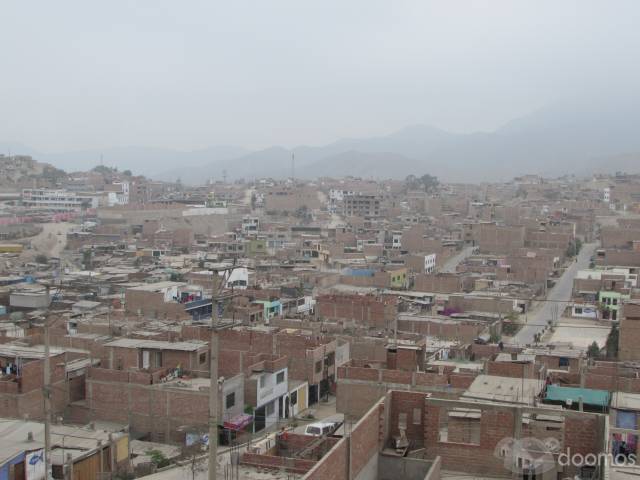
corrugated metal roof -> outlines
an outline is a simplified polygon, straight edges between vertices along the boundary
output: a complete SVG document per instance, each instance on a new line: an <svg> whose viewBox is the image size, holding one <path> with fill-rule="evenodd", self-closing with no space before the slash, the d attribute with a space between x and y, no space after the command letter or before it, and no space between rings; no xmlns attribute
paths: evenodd
<svg viewBox="0 0 640 480"><path fill-rule="evenodd" d="M556 401L565 402L569 400L577 404L581 398L584 405L608 406L610 396L608 391L574 387L564 387L553 385L548 385L545 399L549 401Z"/></svg>

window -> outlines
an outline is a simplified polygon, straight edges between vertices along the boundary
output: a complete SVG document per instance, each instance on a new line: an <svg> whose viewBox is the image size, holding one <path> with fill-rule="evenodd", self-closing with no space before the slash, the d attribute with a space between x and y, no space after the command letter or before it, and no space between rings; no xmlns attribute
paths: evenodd
<svg viewBox="0 0 640 480"><path fill-rule="evenodd" d="M414 408L413 411L413 424L416 425L420 425L422 422L422 417L421 410L418 408Z"/></svg>
<svg viewBox="0 0 640 480"><path fill-rule="evenodd" d="M322 363L321 361L317 361L315 364L315 373L320 373L322 370Z"/></svg>
<svg viewBox="0 0 640 480"><path fill-rule="evenodd" d="M406 429L407 425L407 420L408 414L406 413L399 413L398 418L398 427Z"/></svg>
<svg viewBox="0 0 640 480"><path fill-rule="evenodd" d="M297 404L297 398L298 396L297 391L294 391L290 396L290 403L292 406Z"/></svg>
<svg viewBox="0 0 640 480"><path fill-rule="evenodd" d="M226 395L225 404L225 408L228 409L233 407L234 405L235 407L235 392L233 392Z"/></svg>
<svg viewBox="0 0 640 480"><path fill-rule="evenodd" d="M262 375L260 378L260 388L265 388L266 384L266 375Z"/></svg>
<svg viewBox="0 0 640 480"><path fill-rule="evenodd" d="M274 414L275 412L275 401L272 401L266 405L266 415L269 416Z"/></svg>
<svg viewBox="0 0 640 480"><path fill-rule="evenodd" d="M334 365L335 361L335 352L329 352L331 353L327 354L326 361L327 362L325 362L327 366L331 366Z"/></svg>
<svg viewBox="0 0 640 480"><path fill-rule="evenodd" d="M562 367L568 367L569 365L569 358L565 357L559 357L559 366Z"/></svg>
<svg viewBox="0 0 640 480"><path fill-rule="evenodd" d="M207 355L206 352L199 354L199 363L202 364L206 363L206 359Z"/></svg>
<svg viewBox="0 0 640 480"><path fill-rule="evenodd" d="M439 415L439 442L458 443L479 445L481 436L481 418L482 414L481 410L471 409L442 408Z"/></svg>
<svg viewBox="0 0 640 480"><path fill-rule="evenodd" d="M285 373L286 372L282 371L278 373L277 372L276 383L279 384L280 384L284 382L285 378Z"/></svg>

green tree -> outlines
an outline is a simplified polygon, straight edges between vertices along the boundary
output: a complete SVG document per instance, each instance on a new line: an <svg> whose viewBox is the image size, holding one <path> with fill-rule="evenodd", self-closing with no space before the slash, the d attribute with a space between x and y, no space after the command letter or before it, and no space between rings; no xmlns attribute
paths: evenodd
<svg viewBox="0 0 640 480"><path fill-rule="evenodd" d="M427 174L422 175L421 177L411 174L405 178L405 188L409 190L422 190L429 193L433 192L439 186L439 182L437 177Z"/></svg>
<svg viewBox="0 0 640 480"><path fill-rule="evenodd" d="M150 457L152 463L158 468L162 468L169 465L171 462L162 452L158 450L153 449L146 452Z"/></svg>
<svg viewBox="0 0 640 480"><path fill-rule="evenodd" d="M85 270L90 270L92 267L92 251L87 249L83 251L83 263L82 261Z"/></svg>
<svg viewBox="0 0 640 480"><path fill-rule="evenodd" d="M302 223L309 223L312 219L312 215L307 206L305 205L301 205L303 206L298 207L294 213L294 216L302 221Z"/></svg>
<svg viewBox="0 0 640 480"><path fill-rule="evenodd" d="M572 257L577 256L580 251L582 247L582 241L578 238L577 238L569 244L565 252L567 257Z"/></svg>
<svg viewBox="0 0 640 480"><path fill-rule="evenodd" d="M605 344L606 354L607 358L612 359L616 359L618 356L618 352L619 332L618 325L614 324L608 336Z"/></svg>
<svg viewBox="0 0 640 480"><path fill-rule="evenodd" d="M116 168L110 167L103 165L96 165L92 170L93 172L105 174L110 174L116 172L117 170Z"/></svg>
<svg viewBox="0 0 640 480"><path fill-rule="evenodd" d="M588 347L587 352L587 356L590 358L594 358L598 357L600 353L600 349L597 343L595 341Z"/></svg>
<svg viewBox="0 0 640 480"><path fill-rule="evenodd" d="M421 177L420 178L421 184L425 191L427 192L431 192L435 190L439 185L439 181L438 181L437 177L427 174L426 174Z"/></svg>

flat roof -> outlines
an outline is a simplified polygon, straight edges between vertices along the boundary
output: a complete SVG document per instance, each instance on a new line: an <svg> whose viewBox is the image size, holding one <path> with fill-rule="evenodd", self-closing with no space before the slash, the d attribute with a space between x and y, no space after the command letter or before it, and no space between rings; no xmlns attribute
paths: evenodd
<svg viewBox="0 0 640 480"><path fill-rule="evenodd" d="M4 418L0 420L0 465L14 458L22 452L37 450L44 448L44 423ZM71 453L72 449L84 450L78 456L88 453L96 448L99 440L105 445L109 439L109 432L102 430L90 430L86 428L52 424L51 429L52 459L54 463L63 462L61 445L65 446L64 453ZM27 441L29 432L33 434L33 441ZM121 434L114 432L114 439L118 439Z"/></svg>
<svg viewBox="0 0 640 480"><path fill-rule="evenodd" d="M163 282L158 282L131 287L129 288L133 290L156 292L158 291L174 287L185 286L189 284L183 282L161 281Z"/></svg>
<svg viewBox="0 0 640 480"><path fill-rule="evenodd" d="M18 357L28 359L41 359L45 357L44 348L43 346L36 347L8 344L0 344L0 356L7 357ZM66 350L54 347L50 347L50 354L53 355L62 353Z"/></svg>
<svg viewBox="0 0 640 480"><path fill-rule="evenodd" d="M123 338L110 342L104 344L105 347L132 348L142 348L160 350L171 350L192 351L196 351L203 347L207 346L207 343L202 341L197 341L173 342L152 340Z"/></svg>
<svg viewBox="0 0 640 480"><path fill-rule="evenodd" d="M539 395L544 386L544 381L537 379L517 378L486 375L479 375L462 396L462 400L483 400L499 402L526 404L530 405L534 403L534 399Z"/></svg>
<svg viewBox="0 0 640 480"><path fill-rule="evenodd" d="M495 359L496 362L535 362L535 354L520 353L516 354L515 360L510 353L503 353L498 354Z"/></svg>
<svg viewBox="0 0 640 480"><path fill-rule="evenodd" d="M613 392L611 399L611 407L618 409L636 410L640 411L640 394L629 393L625 392Z"/></svg>

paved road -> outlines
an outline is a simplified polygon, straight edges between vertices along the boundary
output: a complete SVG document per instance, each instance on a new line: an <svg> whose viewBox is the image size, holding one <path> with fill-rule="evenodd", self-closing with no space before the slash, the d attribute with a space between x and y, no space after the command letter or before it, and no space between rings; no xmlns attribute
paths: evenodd
<svg viewBox="0 0 640 480"><path fill-rule="evenodd" d="M578 270L588 268L592 256L597 246L596 242L588 244L584 244L578 256L578 260L568 267L552 289L548 292L547 299L553 301L547 302L541 302L535 310L529 313L527 323L513 338L511 343L523 345L533 343L534 335L542 330L549 320L553 318L557 311L556 318L560 317L566 307L568 302L571 298L573 280Z"/></svg>
<svg viewBox="0 0 640 480"><path fill-rule="evenodd" d="M471 256L475 247L470 246L465 248L457 254L446 261L444 265L439 271L442 273L455 273L457 265L459 264L468 257Z"/></svg>

